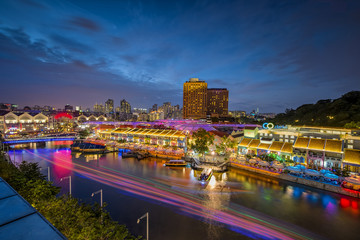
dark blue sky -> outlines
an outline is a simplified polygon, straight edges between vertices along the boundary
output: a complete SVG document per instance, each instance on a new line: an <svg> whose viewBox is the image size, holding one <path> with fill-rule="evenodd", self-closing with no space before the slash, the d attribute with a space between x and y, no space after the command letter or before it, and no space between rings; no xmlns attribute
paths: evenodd
<svg viewBox="0 0 360 240"><path fill-rule="evenodd" d="M234 110L251 110L259 107L261 112L282 112L287 108L295 108L306 103L314 103L320 99L337 98L348 91L360 89L360 1L309 0L237 1L114 1L75 1L53 0L46 1L26 0L0 0L0 77L1 83L0 102L9 102L21 105L51 105L62 108L66 103L87 107L93 106L96 102L103 103L109 98L113 98L117 107L121 99L126 98L133 107L148 107L155 103L160 104L167 101L182 105L182 85L191 77L197 77L207 82L209 88L229 88L229 109Z"/></svg>

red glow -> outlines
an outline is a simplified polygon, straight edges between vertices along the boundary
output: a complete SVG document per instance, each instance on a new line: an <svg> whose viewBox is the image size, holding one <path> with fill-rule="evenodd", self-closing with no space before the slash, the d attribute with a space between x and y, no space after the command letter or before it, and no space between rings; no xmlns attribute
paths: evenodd
<svg viewBox="0 0 360 240"><path fill-rule="evenodd" d="M54 171L54 175L58 178L66 177L67 176L71 175L71 170L73 167L71 152L66 150L58 150L58 151L54 153L54 168L53 166Z"/></svg>
<svg viewBox="0 0 360 240"><path fill-rule="evenodd" d="M54 141L53 140L52 145L70 145L74 142L71 140L67 141Z"/></svg>
<svg viewBox="0 0 360 240"><path fill-rule="evenodd" d="M350 206L350 200L343 198L341 198L340 202L340 206L344 208L346 208Z"/></svg>
<svg viewBox="0 0 360 240"><path fill-rule="evenodd" d="M58 113L57 116L56 114L54 118L57 119L64 117L70 119L74 118L68 113Z"/></svg>
<svg viewBox="0 0 360 240"><path fill-rule="evenodd" d="M352 200L351 205L353 209L358 209L358 202L354 201L353 202Z"/></svg>

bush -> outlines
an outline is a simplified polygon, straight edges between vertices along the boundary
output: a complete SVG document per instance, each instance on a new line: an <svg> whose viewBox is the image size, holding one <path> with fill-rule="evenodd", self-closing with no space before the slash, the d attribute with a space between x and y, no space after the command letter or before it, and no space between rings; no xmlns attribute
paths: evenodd
<svg viewBox="0 0 360 240"><path fill-rule="evenodd" d="M104 211L98 204L92 205L81 203L76 199L69 196L56 198L56 196L59 192L60 188L54 186L49 182L44 179L44 175L40 174L40 169L37 163L22 162L18 168L2 159L0 154L0 176L6 181L23 197L31 204L61 232L69 239L138 239L130 234L126 227L112 220L108 212Z"/></svg>

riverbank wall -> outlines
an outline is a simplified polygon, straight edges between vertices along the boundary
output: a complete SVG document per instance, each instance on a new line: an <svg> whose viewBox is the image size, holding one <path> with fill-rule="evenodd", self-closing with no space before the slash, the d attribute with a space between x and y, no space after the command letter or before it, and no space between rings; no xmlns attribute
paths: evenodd
<svg viewBox="0 0 360 240"><path fill-rule="evenodd" d="M288 174L282 174L274 172L267 171L262 169L254 168L249 166L233 163L231 163L231 167L240 169L254 173L260 174L263 175L288 181L319 189L349 196L357 198L360 198L360 192L348 189L345 189L340 186L337 186L330 184L322 182L316 181L311 180L300 177L293 176Z"/></svg>

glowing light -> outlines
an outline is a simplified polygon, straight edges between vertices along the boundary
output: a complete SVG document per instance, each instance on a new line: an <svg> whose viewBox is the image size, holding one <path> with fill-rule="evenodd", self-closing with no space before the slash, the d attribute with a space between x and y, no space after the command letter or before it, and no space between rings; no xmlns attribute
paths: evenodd
<svg viewBox="0 0 360 240"><path fill-rule="evenodd" d="M68 113L58 113L57 116L56 114L54 118L57 119L65 117L65 118L72 119L73 117Z"/></svg>
<svg viewBox="0 0 360 240"><path fill-rule="evenodd" d="M88 178L124 191L140 196L165 203L174 206L191 215L219 222L225 224L231 228L237 228L238 231L247 231L257 236L257 238L272 239L310 239L298 233L292 231L285 228L247 214L238 210L225 206L221 209L216 209L210 206L204 206L202 198L191 194L174 189L170 186L148 179L141 178L124 172L104 167L86 166L71 161L68 152L58 151L61 153L54 155L54 161L26 150L30 154L61 167L80 174ZM214 178L210 181L216 181Z"/></svg>

